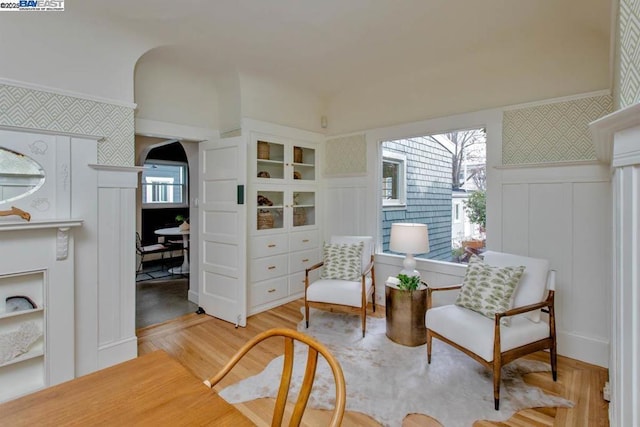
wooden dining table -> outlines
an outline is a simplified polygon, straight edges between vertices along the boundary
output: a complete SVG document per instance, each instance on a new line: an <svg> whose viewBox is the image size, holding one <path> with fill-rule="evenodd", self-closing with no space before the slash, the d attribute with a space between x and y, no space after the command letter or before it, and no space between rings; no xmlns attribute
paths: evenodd
<svg viewBox="0 0 640 427"><path fill-rule="evenodd" d="M252 422L238 410L205 385L177 361L161 350L137 358L42 390L5 403L0 404L0 425L5 426L132 426L255 426Z"/></svg>

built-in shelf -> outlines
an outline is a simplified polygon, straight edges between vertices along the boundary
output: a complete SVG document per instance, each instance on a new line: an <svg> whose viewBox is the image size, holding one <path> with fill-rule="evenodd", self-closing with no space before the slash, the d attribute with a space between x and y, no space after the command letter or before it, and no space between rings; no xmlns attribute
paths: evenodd
<svg viewBox="0 0 640 427"><path fill-rule="evenodd" d="M0 364L0 368L24 362L31 359L44 356L44 346L41 344L31 349L27 352L4 363Z"/></svg>
<svg viewBox="0 0 640 427"><path fill-rule="evenodd" d="M45 365L43 362L44 355L25 358L19 364L15 363L0 367L0 373L4 384L9 385L6 387L0 387L0 402L19 397L46 387L45 376Z"/></svg>
<svg viewBox="0 0 640 427"><path fill-rule="evenodd" d="M43 311L43 308L34 308L36 309L24 310L9 312L4 312L0 313L0 320L2 319L21 316L32 313Z"/></svg>

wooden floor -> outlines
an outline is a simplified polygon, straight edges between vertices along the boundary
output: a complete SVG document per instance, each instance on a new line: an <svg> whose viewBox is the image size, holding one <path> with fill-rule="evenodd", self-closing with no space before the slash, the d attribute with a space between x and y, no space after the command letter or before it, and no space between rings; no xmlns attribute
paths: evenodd
<svg viewBox="0 0 640 427"><path fill-rule="evenodd" d="M220 369L243 343L261 331L274 327L289 327L293 329L302 318L300 310L302 299L251 317L246 328L236 328L231 324L206 315L190 314L172 321L138 330L138 346L140 355L159 349L164 350L184 365L196 376L203 379L210 377ZM555 393L571 400L577 404L572 408L547 408L524 410L517 413L509 420L503 423L476 421L474 427L501 426L608 426L608 403L602 399L602 390L608 374L605 369L559 356L558 365L558 381L554 383L549 373L529 373L525 378L528 383L535 385L550 393ZM267 363L282 352L282 344L276 341L267 341L248 354L220 384L218 390L245 377L259 373ZM274 399L259 399L247 403L235 405L258 425L270 425ZM379 424L363 413L346 412L343 426L378 426ZM303 422L305 426L325 426L330 417L327 411L307 410ZM415 414L405 418L403 426L441 426L429 417ZM531 357L548 362L548 356L540 351ZM384 316L384 308L379 306L376 312L378 316Z"/></svg>

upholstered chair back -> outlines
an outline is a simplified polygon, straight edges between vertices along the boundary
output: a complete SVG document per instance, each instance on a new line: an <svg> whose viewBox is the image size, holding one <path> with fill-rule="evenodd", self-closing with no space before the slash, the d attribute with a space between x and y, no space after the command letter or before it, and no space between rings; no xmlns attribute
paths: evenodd
<svg viewBox="0 0 640 427"><path fill-rule="evenodd" d="M373 238L370 236L332 236L330 240L330 244L353 244L363 242L364 244L362 255L361 268L361 272L365 272L364 271L371 261L371 257L374 253L374 249Z"/></svg>

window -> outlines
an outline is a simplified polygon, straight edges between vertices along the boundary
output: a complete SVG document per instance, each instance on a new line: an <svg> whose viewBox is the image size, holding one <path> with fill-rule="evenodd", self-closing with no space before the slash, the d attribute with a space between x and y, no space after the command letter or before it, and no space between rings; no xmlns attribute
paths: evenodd
<svg viewBox="0 0 640 427"><path fill-rule="evenodd" d="M455 223L459 223L461 218L460 217L460 203L455 203L454 206L453 219Z"/></svg>
<svg viewBox="0 0 640 427"><path fill-rule="evenodd" d="M167 207L167 205L176 206L186 206L188 197L187 177L188 167L186 163L174 162L155 160L149 160L145 163L141 178L142 190L142 202L145 207Z"/></svg>
<svg viewBox="0 0 640 427"><path fill-rule="evenodd" d="M484 211L477 215L467 213L482 208L475 200L484 203L484 193L486 189L486 130L478 127L392 140L381 141L382 178L381 187L382 203L381 224L383 252L389 252L388 247L392 222L410 222L427 224L429 231L430 252L419 257L437 260L457 262L464 259L466 246L472 243L476 246L484 242ZM474 197L480 192L483 197Z"/></svg>
<svg viewBox="0 0 640 427"><path fill-rule="evenodd" d="M405 165L407 157L401 154L383 150L382 175L382 202L384 207L404 207L406 203L406 170Z"/></svg>

